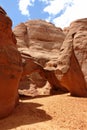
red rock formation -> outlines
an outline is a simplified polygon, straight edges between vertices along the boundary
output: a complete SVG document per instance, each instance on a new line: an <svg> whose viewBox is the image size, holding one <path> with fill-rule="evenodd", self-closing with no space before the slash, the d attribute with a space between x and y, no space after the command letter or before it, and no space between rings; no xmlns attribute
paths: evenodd
<svg viewBox="0 0 87 130"><path fill-rule="evenodd" d="M13 110L17 102L18 94L17 89L18 91L18 86L22 71L21 62L21 58L20 54L17 50L17 48L15 44L16 42L14 35L12 32L11 28L12 24L12 22L8 16L7 15L5 11L0 7L0 118L4 117L11 113Z"/></svg>
<svg viewBox="0 0 87 130"><path fill-rule="evenodd" d="M81 19L71 23L70 27L64 29L64 31L63 31L59 28L57 28L53 25L44 21L38 20L32 21L32 20L25 23L22 23L15 28L14 31L14 32L16 36L18 48L21 54L23 51L23 53L31 55L34 59L36 61L40 64L41 67L43 67L43 72L41 71L38 72L42 72L44 76L51 85L53 88L53 86L59 88L66 88L69 92L70 90L71 95L83 97L87 97L87 73L86 69L87 63L87 48L86 50L87 42L87 29L86 27L87 23L87 19ZM66 39L65 37L66 34ZM33 65L32 67L33 70ZM31 70L31 67L29 67L30 68Z"/></svg>
<svg viewBox="0 0 87 130"><path fill-rule="evenodd" d="M13 31L16 36L18 48L20 52L22 52L26 54L28 54L37 59L38 62L44 67L46 62L52 59L54 59L58 57L58 53L63 41L65 37L65 36L60 28L55 27L53 24L40 20L31 20L25 23L22 23L14 28Z"/></svg>
<svg viewBox="0 0 87 130"><path fill-rule="evenodd" d="M47 86L46 87L47 89L48 80L50 82L51 82L51 87L52 86L60 88L58 84L58 81L56 82L55 76L52 71L50 75L50 72L43 69L45 67L46 63L52 59L56 59L58 56L59 51L65 37L65 35L63 33L61 28L58 28L53 25L53 24L40 20L31 20L25 23L22 23L19 25L15 27L13 31L16 36L18 48L21 54L24 53L22 54L30 55L32 57L32 61L27 55L28 59L26 61L26 66L24 68L24 72L23 74L27 72L29 76L30 73L30 78L32 78L36 84L37 89L38 88ZM23 83L24 85L24 81L22 79ZM45 93L47 92L43 92L41 93ZM49 78L52 77L53 79ZM38 72L35 71L38 70ZM48 85L49 87L50 85L50 84ZM32 71L32 75L31 73ZM54 80L52 81L50 80ZM22 87L23 89L23 86ZM41 92L41 89L40 90Z"/></svg>
<svg viewBox="0 0 87 130"><path fill-rule="evenodd" d="M48 68L52 70L52 66L51 68L50 65L50 63L53 67L55 62L56 66L55 74L60 84L65 87L70 91L71 95L83 97L87 97L87 72L86 68L87 64L87 47L86 49L87 43L87 26L86 28L87 23L87 19L81 19L76 21L75 21L71 23L70 27L68 29L66 37L60 50L58 58L56 61L57 62L52 61L48 62L46 68Z"/></svg>

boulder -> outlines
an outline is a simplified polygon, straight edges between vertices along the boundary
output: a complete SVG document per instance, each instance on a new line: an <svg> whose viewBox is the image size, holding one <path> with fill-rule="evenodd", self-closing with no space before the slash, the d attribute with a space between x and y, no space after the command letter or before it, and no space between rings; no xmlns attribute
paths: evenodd
<svg viewBox="0 0 87 130"><path fill-rule="evenodd" d="M18 85L21 77L22 71L22 67L21 56L17 49L16 44L16 40L11 28L12 27L12 23L11 19L7 16L6 12L1 8L3 7L0 7L0 118L4 117L8 115L12 112L16 105L18 100Z"/></svg>
<svg viewBox="0 0 87 130"><path fill-rule="evenodd" d="M55 62L52 59L51 61L47 63L46 67L47 71L48 69L52 70L55 63L56 65L56 67L55 74L60 84L68 89L71 94L71 95L76 96L83 97L87 97L87 72L86 68L87 64L87 47L86 49L87 43L87 26L86 28L87 23L87 19L86 18L84 19L80 19L75 21L70 24L70 27L67 28L63 31L66 33L66 37L62 45L59 53L58 58Z"/></svg>

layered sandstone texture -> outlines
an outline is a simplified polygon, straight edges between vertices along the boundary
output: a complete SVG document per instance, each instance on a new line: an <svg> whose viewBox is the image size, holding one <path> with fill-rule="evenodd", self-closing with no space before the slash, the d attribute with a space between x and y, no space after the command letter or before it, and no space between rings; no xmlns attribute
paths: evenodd
<svg viewBox="0 0 87 130"><path fill-rule="evenodd" d="M87 43L87 19L80 19L71 23L69 27L65 28L62 32L62 29L56 27L52 24L41 20L33 20L22 23L15 27L13 31L16 37L17 41L18 48L21 54L25 57L25 55L30 58L30 56L37 62L40 67L41 65L41 69L39 69L38 68L40 76L44 77L45 82L44 86L46 86L46 89L50 88L60 88L64 89L65 88L74 96L87 97L87 72L86 68L87 64L87 47L86 49ZM24 58L23 58L23 62L25 62L24 69L24 73L27 72L25 75L28 75L32 67L34 74L31 77L35 80L35 84L37 79L39 83L39 81L37 74L35 77L35 74L37 69L33 68L33 66L27 67L30 62L29 63L27 59L27 65L26 64L26 59ZM49 87L47 88L47 86L51 86ZM35 63L34 60L33 63Z"/></svg>
<svg viewBox="0 0 87 130"><path fill-rule="evenodd" d="M43 66L45 66L45 63L50 60L53 59L57 58L58 56L59 51L63 41L65 37L64 33L63 33L61 28L58 28L53 25L53 24L46 22L42 20L32 20L28 21L24 23L22 23L15 27L13 31L15 33L17 41L18 48L20 52L31 55L33 57L37 59L39 63Z"/></svg>
<svg viewBox="0 0 87 130"><path fill-rule="evenodd" d="M38 91L40 90L40 93L38 94L49 94L51 86L58 87L59 89L58 80L57 82L55 75L54 75L52 70L51 74L48 70L44 70L46 63L52 59L54 59L54 60L58 58L59 51L61 47L64 40L65 36L61 28L58 28L56 27L52 24L42 20L31 20L24 23L22 23L15 27L13 31L16 37L17 41L18 50L20 51L23 61L25 65L24 66L24 71L23 75L28 75L29 78L27 82L32 80L29 79L32 79L34 84L34 87L38 89L39 88L43 88L42 90L40 89ZM22 88L25 87L24 83L26 78L25 78L21 80L23 83L21 83ZM30 86L32 86L31 84ZM32 82L31 83L32 85ZM28 92L29 94L29 91Z"/></svg>
<svg viewBox="0 0 87 130"><path fill-rule="evenodd" d="M6 12L0 7L0 118L4 117L11 113L13 110L17 102L18 94L18 86L22 71L21 62L21 58L20 54L17 49L16 44L16 40L13 33L11 29L12 23L11 19L7 16Z"/></svg>

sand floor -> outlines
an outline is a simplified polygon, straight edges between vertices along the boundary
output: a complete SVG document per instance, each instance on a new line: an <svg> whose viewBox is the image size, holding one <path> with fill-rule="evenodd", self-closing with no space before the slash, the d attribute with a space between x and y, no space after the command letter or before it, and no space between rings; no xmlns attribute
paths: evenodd
<svg viewBox="0 0 87 130"><path fill-rule="evenodd" d="M4 119L0 120L0 130L87 130L87 98L83 98L73 97L69 96L69 94L59 94L61 95L47 96L40 97L34 98L21 98L19 104L11 115Z"/></svg>

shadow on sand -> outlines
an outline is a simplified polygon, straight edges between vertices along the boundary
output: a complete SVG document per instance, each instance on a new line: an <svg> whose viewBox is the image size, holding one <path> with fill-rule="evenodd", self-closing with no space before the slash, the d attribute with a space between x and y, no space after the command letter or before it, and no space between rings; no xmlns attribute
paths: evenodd
<svg viewBox="0 0 87 130"><path fill-rule="evenodd" d="M47 121L52 119L53 118L49 115L43 110L38 107L40 107L43 105L41 104L29 102L20 102L18 106L16 108L12 114L12 115L9 116L1 120L0 121L0 130L8 130L16 128L20 126L32 124L40 122Z"/></svg>

